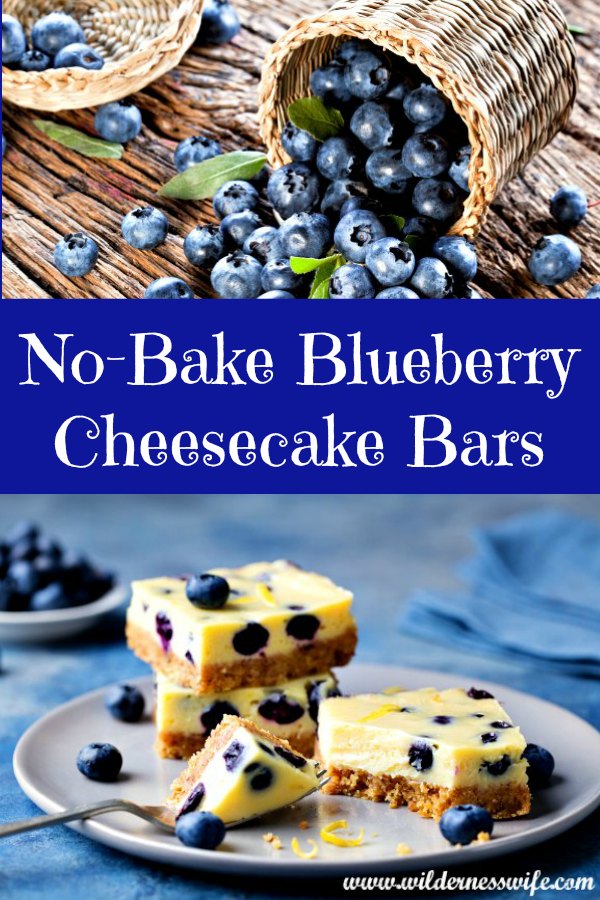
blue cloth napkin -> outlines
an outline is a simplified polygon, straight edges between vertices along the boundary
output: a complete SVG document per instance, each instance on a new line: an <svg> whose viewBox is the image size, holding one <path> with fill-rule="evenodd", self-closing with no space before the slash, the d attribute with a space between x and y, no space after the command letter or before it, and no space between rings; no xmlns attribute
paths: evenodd
<svg viewBox="0 0 600 900"><path fill-rule="evenodd" d="M520 661L550 666L567 674L600 677L600 525L560 511L551 510L518 516L474 533L476 555L459 566L459 574L465 582L465 590L452 594L422 593L410 599L400 621L402 629L420 637L454 645L460 649L481 653L491 652Z"/></svg>

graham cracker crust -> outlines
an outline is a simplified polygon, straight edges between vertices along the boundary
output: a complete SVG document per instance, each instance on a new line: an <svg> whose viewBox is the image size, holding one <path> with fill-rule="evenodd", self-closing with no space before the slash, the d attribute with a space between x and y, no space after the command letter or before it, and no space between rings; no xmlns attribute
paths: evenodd
<svg viewBox="0 0 600 900"><path fill-rule="evenodd" d="M336 638L325 641L316 641L305 647L300 646L288 654L251 658L242 658L227 663L204 666L200 669L188 661L180 658L170 651L163 651L161 647L147 631L127 621L126 634L128 645L137 656L180 686L188 688L197 694L226 692L241 687L272 685L295 678L321 673L334 667L344 666L352 659L357 641L357 630L354 624Z"/></svg>
<svg viewBox="0 0 600 900"><path fill-rule="evenodd" d="M475 804L485 807L494 819L506 819L528 814L530 810L530 793L527 785L502 785L488 789L479 787L446 788L410 780L402 776L376 775L360 770L330 766L327 771L329 781L322 790L328 794L340 794L359 797L377 802L388 802L392 809L406 804L410 810L423 816L439 820L445 810L452 806L463 804Z"/></svg>
<svg viewBox="0 0 600 900"><path fill-rule="evenodd" d="M194 754L200 751L206 745L207 735L170 732L158 732L155 744L155 749L159 757L163 758L187 760ZM311 757L314 746L314 734L302 732L288 734L287 739L293 750L305 757Z"/></svg>

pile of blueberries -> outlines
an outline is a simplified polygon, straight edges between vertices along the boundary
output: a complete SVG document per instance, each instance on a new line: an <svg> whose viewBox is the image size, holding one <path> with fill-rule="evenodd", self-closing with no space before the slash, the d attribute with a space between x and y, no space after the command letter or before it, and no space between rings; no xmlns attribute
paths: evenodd
<svg viewBox="0 0 600 900"><path fill-rule="evenodd" d="M53 68L79 67L90 70L98 70L104 67L105 62L102 56L85 42L85 36L79 23L71 16L63 12L55 11L37 20L31 28L31 47L29 47L24 28L16 17L2 13L2 63L12 68L28 72L40 72Z"/></svg>
<svg viewBox="0 0 600 900"><path fill-rule="evenodd" d="M82 556L67 551L57 541L45 534L35 524L23 522L16 525L0 544L0 611L11 612L56 610L85 605L98 599L107 593L115 583L114 575L98 569Z"/></svg>

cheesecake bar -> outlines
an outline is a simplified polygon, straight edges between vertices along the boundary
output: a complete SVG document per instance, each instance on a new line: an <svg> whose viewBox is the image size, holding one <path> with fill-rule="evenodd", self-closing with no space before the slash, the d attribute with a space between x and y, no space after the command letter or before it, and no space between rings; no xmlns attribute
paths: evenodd
<svg viewBox="0 0 600 900"><path fill-rule="evenodd" d="M527 744L520 731L497 700L486 691L455 689L441 691L427 689L326 699L320 706L318 737L320 752L330 780L324 789L328 793L352 795L376 801L387 801L391 807L405 805L424 816L438 819L448 807L461 804L476 804L485 807L495 819L503 819L528 814L530 806L526 759L521 758Z"/></svg>
<svg viewBox="0 0 600 900"><path fill-rule="evenodd" d="M127 636L129 645L138 656L175 683L200 693L229 691L239 687L272 684L346 665L353 655L357 639L355 622L350 612L352 594L323 576L305 571L286 561L251 564L237 569L211 569L210 573L226 580L228 592L224 605L217 609L200 608L188 599L185 578L164 577L134 582L132 597L127 616Z"/></svg>
<svg viewBox="0 0 600 900"><path fill-rule="evenodd" d="M284 682L274 686L241 688L227 692L197 695L187 688L176 685L160 674L156 678L155 718L157 730L156 748L159 756L166 758L186 759L203 747L209 734L217 727L224 715L237 715L248 719L279 737L287 739L293 749L306 756L311 756L314 749L319 703L327 697L340 695L335 677L330 671L320 674Z"/></svg>
<svg viewBox="0 0 600 900"><path fill-rule="evenodd" d="M177 817L194 810L209 811L217 815L227 824L261 815L291 804L319 787L318 764L294 752L287 741L278 738L247 720L227 715L208 738L203 749L191 757L185 770L173 783L167 804Z"/></svg>

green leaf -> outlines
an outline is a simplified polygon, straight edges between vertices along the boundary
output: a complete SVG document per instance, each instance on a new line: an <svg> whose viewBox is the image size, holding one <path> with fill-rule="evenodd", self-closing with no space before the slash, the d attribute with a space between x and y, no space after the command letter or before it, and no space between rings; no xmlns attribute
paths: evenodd
<svg viewBox="0 0 600 900"><path fill-rule="evenodd" d="M392 214L390 214L383 216L383 220L388 220L392 225L393 229L397 231L397 234L400 235L406 223L405 218L401 216Z"/></svg>
<svg viewBox="0 0 600 900"><path fill-rule="evenodd" d="M297 257L291 257L290 264L292 271L296 274L306 274L316 270L328 264L333 259L332 255L321 259Z"/></svg>
<svg viewBox="0 0 600 900"><path fill-rule="evenodd" d="M403 241L408 245L410 249L414 249L418 245L422 239L420 235L410 234L403 237Z"/></svg>
<svg viewBox="0 0 600 900"><path fill-rule="evenodd" d="M329 298L329 283L333 274L339 267L345 263L344 257L340 254L334 254L323 261L324 264L317 268L315 274L309 295L309 299L325 299Z"/></svg>
<svg viewBox="0 0 600 900"><path fill-rule="evenodd" d="M576 35L588 35L588 30L583 26L576 25L568 25L568 30L571 34Z"/></svg>
<svg viewBox="0 0 600 900"><path fill-rule="evenodd" d="M310 97L297 100L290 104L288 111L288 118L296 127L311 134L315 139L321 142L337 135L344 126L344 118L339 110L327 107L319 97Z"/></svg>
<svg viewBox="0 0 600 900"><path fill-rule="evenodd" d="M234 151L227 154L220 155L191 166L171 179L160 189L159 194L168 198L187 200L198 200L212 198L218 189L227 181L239 179L247 180L257 175L268 161L264 153L256 151Z"/></svg>
<svg viewBox="0 0 600 900"><path fill-rule="evenodd" d="M122 159L124 149L121 143L115 143L96 138L72 128L49 120L34 119L33 124L51 139L63 146L73 150L88 158L103 158Z"/></svg>

